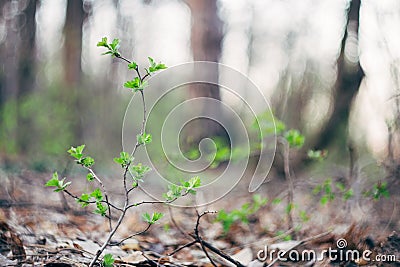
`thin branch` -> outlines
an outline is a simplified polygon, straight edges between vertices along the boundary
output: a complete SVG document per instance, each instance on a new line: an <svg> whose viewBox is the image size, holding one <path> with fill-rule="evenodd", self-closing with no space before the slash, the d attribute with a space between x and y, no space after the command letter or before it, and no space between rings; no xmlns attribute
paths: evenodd
<svg viewBox="0 0 400 267"><path fill-rule="evenodd" d="M143 76L143 80L144 80L148 77L152 75L148 72Z"/></svg>
<svg viewBox="0 0 400 267"><path fill-rule="evenodd" d="M135 70L141 82L143 82L143 78L142 80L141 76L138 66L136 66Z"/></svg>
<svg viewBox="0 0 400 267"><path fill-rule="evenodd" d="M195 240L196 240L200 243L201 247L204 252L206 256L210 261L210 262L214 267L218 267L217 266L207 251L203 242L202 238L200 237L199 230L200 220L204 215L212 213L216 213L216 211L206 211L201 214L199 214L197 208L196 210L197 218L196 225L194 230Z"/></svg>
<svg viewBox="0 0 400 267"><path fill-rule="evenodd" d="M188 238L190 238L190 235L185 232L178 224L174 218L174 215L173 217L171 206L168 206L170 217L171 220L173 224L178 230L180 233Z"/></svg>
<svg viewBox="0 0 400 267"><path fill-rule="evenodd" d="M111 239L114 235L121 224L125 216L128 209L134 206L129 204L129 193L132 191L127 189L126 181L128 172L129 172L129 167L131 163L129 163L125 168L123 177L123 181L125 193L125 197L124 206L117 222L113 229L110 232L107 237L106 240L97 252L95 256L90 263L88 267L92 267L96 262L106 247L108 246ZM144 115L143 118L141 130L141 134L143 134L146 120L146 108L144 94L142 90L141 91L143 110ZM133 151L132 151L131 155L132 157L136 154L137 149L140 145L137 141ZM136 65L136 71L138 75L140 80L142 81L138 67ZM132 63L120 55L117 57L129 63ZM99 180L96 175L93 173L95 180L96 178ZM106 201L108 201L106 193L105 192Z"/></svg>
<svg viewBox="0 0 400 267"><path fill-rule="evenodd" d="M293 207L292 208L293 203L294 187L292 178L291 178L289 162L290 164L290 157L289 159L290 149L289 144L285 138L279 136L278 141L283 145L284 161L284 167L285 179L287 180L288 184L288 200L287 198L288 204L288 210L287 214L288 222L288 229L292 229L293 227L293 217L292 213Z"/></svg>
<svg viewBox="0 0 400 267"><path fill-rule="evenodd" d="M152 201L143 201L135 203L128 205L127 209L131 209L130 208L145 204L169 204L177 200L179 198L177 197L174 198L169 200L162 201L158 200ZM179 197L183 197L189 194L190 193L188 189L185 193L180 195Z"/></svg>
<svg viewBox="0 0 400 267"><path fill-rule="evenodd" d="M133 237L144 233L149 230L152 225L153 224L148 224L146 228L143 230L139 232L132 234L116 243L112 244L112 246L118 246L124 242L125 241Z"/></svg>
<svg viewBox="0 0 400 267"><path fill-rule="evenodd" d="M95 180L99 183L103 190L105 199L108 209L108 217L110 232L112 231L112 224L111 219L112 215L111 214L110 203L108 197L107 191L103 183L100 178L96 175L92 168L81 165L85 168L90 172Z"/></svg>
<svg viewBox="0 0 400 267"><path fill-rule="evenodd" d="M199 237L200 242L202 250L203 250L206 256L209 260L211 264L215 267L217 267L216 263L214 261L209 254L206 249L203 242L202 242L203 240Z"/></svg>
<svg viewBox="0 0 400 267"><path fill-rule="evenodd" d="M220 250L216 248L209 243L205 241L202 239L198 240L207 248L211 251L228 261L237 266L238 267L244 267L246 266L242 264L238 261L234 259Z"/></svg>
<svg viewBox="0 0 400 267"><path fill-rule="evenodd" d="M196 240L194 240L184 245L179 247L172 252L166 255L171 256L175 254L181 250L187 247L189 247L199 242Z"/></svg>
<svg viewBox="0 0 400 267"><path fill-rule="evenodd" d="M117 53L116 57L128 63L129 65L131 62L131 61L118 54Z"/></svg>

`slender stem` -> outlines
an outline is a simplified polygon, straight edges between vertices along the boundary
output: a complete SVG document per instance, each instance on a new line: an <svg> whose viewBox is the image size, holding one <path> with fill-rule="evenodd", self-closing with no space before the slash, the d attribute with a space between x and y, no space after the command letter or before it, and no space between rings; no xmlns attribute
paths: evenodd
<svg viewBox="0 0 400 267"><path fill-rule="evenodd" d="M157 201L143 201L131 204L127 207L127 209L131 209L130 208L145 204L169 204L173 202L178 199L177 197L172 199L163 201L155 200ZM189 194L189 191L184 192L186 193L180 195L180 197L183 197Z"/></svg>
<svg viewBox="0 0 400 267"><path fill-rule="evenodd" d="M131 62L131 61L118 54L117 56L116 54L116 57L128 63L129 65Z"/></svg>
<svg viewBox="0 0 400 267"><path fill-rule="evenodd" d="M284 155L284 167L285 179L287 180L288 184L288 211L287 215L288 219L288 229L292 229L293 227L293 220L292 209L294 193L294 187L292 178L291 178L289 162L290 163L289 155L290 151L289 142L288 144L287 140L282 137L281 136L278 140L283 146L284 147L283 151Z"/></svg>
<svg viewBox="0 0 400 267"><path fill-rule="evenodd" d="M217 266L214 261L211 257L207 251L203 242L202 242L203 240L199 237L200 242L202 250L203 250L206 256L209 260L211 264L215 267L217 267Z"/></svg>
<svg viewBox="0 0 400 267"><path fill-rule="evenodd" d="M214 211L206 211L201 214L199 214L197 209L196 208L197 218L197 219L194 231L195 236L195 240L200 243L202 249L206 256L210 261L210 262L214 267L218 267L208 253L203 242L202 238L200 237L199 230L200 220L204 215L212 213L217 213Z"/></svg>
<svg viewBox="0 0 400 267"><path fill-rule="evenodd" d="M188 238L190 238L190 235L185 232L178 224L174 218L174 215L173 217L171 206L168 206L170 217L171 220L175 227L177 228L180 233Z"/></svg>
<svg viewBox="0 0 400 267"><path fill-rule="evenodd" d="M143 77L143 80L152 75L150 73L146 73Z"/></svg>
<svg viewBox="0 0 400 267"><path fill-rule="evenodd" d="M128 204L128 199L127 194L126 194L124 206L123 210L116 224L112 230L108 235L106 239L103 244L96 253L89 265L89 267L93 267L99 257L107 246L108 246L111 239L114 235L121 224L125 216L127 210L126 208Z"/></svg>
<svg viewBox="0 0 400 267"><path fill-rule="evenodd" d="M132 234L125 238L124 238L118 242L114 244L111 245L116 246L117 246L121 244L125 241L133 237L141 234L144 233L149 230L152 225L153 224L148 224L146 228L143 230L139 232Z"/></svg>
<svg viewBox="0 0 400 267"><path fill-rule="evenodd" d="M135 70L141 82L143 82L144 79L142 79L138 66L136 66Z"/></svg>
<svg viewBox="0 0 400 267"><path fill-rule="evenodd" d="M96 175L92 168L88 167L87 167L83 165L83 167L87 169L92 175L95 180L99 183L102 188L104 193L105 199L108 209L108 217L110 232L112 231L112 224L111 219L112 215L111 214L110 203L108 197L107 191L103 183L100 178Z"/></svg>
<svg viewBox="0 0 400 267"><path fill-rule="evenodd" d="M238 267L244 267L246 266L242 264L238 261L234 259L220 250L216 248L209 243L205 241L202 239L200 239L200 242L207 248L211 251L220 256L226 260L232 263Z"/></svg>
<svg viewBox="0 0 400 267"><path fill-rule="evenodd" d="M128 209L135 205L129 205L129 193L132 191L127 189L126 178L127 180L127 175L129 171L129 167L131 163L129 163L125 168L123 179L124 189L125 193L125 197L124 206L117 222L113 229L111 230L106 239L106 240L96 253L95 257L94 257L88 267L92 267L96 262L104 250L109 244L111 239L114 235L121 224L125 216ZM142 90L140 90L143 108L143 118L142 125L140 133L143 134L146 121L146 108L144 94ZM140 145L137 141L134 149L131 154L133 157ZM129 63L131 62L120 55L119 58ZM99 181L102 186L101 182L93 172L89 169L92 173L95 179ZM138 67L136 67L136 71L139 77L142 81ZM108 201L107 197L105 192L106 199L107 203ZM146 232L150 226L145 230ZM104 185L103 188L104 190Z"/></svg>
<svg viewBox="0 0 400 267"><path fill-rule="evenodd" d="M179 247L172 252L167 255L170 256L171 256L175 254L181 250L187 247L189 247L199 242L196 240L194 240L184 245Z"/></svg>

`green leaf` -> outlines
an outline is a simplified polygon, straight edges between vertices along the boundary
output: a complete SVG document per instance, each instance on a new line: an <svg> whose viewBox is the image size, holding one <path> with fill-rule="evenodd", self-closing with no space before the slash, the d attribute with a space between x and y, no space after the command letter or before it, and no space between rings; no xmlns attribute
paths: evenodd
<svg viewBox="0 0 400 267"><path fill-rule="evenodd" d="M85 147L85 145L83 145L76 147L72 147L67 151L70 155L71 156L78 160L81 160L83 156L83 151Z"/></svg>
<svg viewBox="0 0 400 267"><path fill-rule="evenodd" d="M336 187L342 192L346 191L345 190L345 185L343 183L339 182L337 182L336 185Z"/></svg>
<svg viewBox="0 0 400 267"><path fill-rule="evenodd" d="M295 207L293 203L289 203L286 207L286 212L287 214L291 212Z"/></svg>
<svg viewBox="0 0 400 267"><path fill-rule="evenodd" d="M140 78L138 77L136 77L132 80L128 81L124 83L124 87L132 89L133 92L136 92L142 90L146 87L147 87L148 83L147 81L141 82Z"/></svg>
<svg viewBox="0 0 400 267"><path fill-rule="evenodd" d="M52 177L45 185L45 186L52 187L56 187L54 191L55 192L59 192L64 190L72 183L70 182L66 182L65 184L65 180L66 178L61 179L63 180L59 180L59 177L57 172L54 172Z"/></svg>
<svg viewBox="0 0 400 267"><path fill-rule="evenodd" d="M153 224L162 218L164 215L163 213L155 212L154 212L152 216L152 220Z"/></svg>
<svg viewBox="0 0 400 267"><path fill-rule="evenodd" d="M166 200L171 201L176 199L182 196L182 191L184 187L183 186L179 186L175 184L170 184L172 185L168 185L168 189L170 190L163 194L163 196Z"/></svg>
<svg viewBox="0 0 400 267"><path fill-rule="evenodd" d="M277 204L281 203L282 200L279 198L274 198L276 199L272 200L272 204L278 205Z"/></svg>
<svg viewBox="0 0 400 267"><path fill-rule="evenodd" d="M54 172L52 176L52 179L48 180L46 184L45 185L45 186L50 187L58 187L59 183L58 173L56 172Z"/></svg>
<svg viewBox="0 0 400 267"><path fill-rule="evenodd" d="M113 267L114 261L115 261L112 254L106 254L103 258L103 263L104 267Z"/></svg>
<svg viewBox="0 0 400 267"><path fill-rule="evenodd" d="M96 205L97 209L93 212L102 216L105 216L106 215L107 207L101 203L100 202L96 202Z"/></svg>
<svg viewBox="0 0 400 267"><path fill-rule="evenodd" d="M303 145L305 141L305 138L298 130L292 129L283 134L288 143L290 147L301 148Z"/></svg>
<svg viewBox="0 0 400 267"><path fill-rule="evenodd" d="M256 204L258 206L263 206L267 204L268 200L267 198L262 198L260 194L257 194L253 195L253 200L254 204Z"/></svg>
<svg viewBox="0 0 400 267"><path fill-rule="evenodd" d="M191 194L195 194L197 192L194 190L192 190L201 186L201 181L199 177L197 176L192 178L188 180L190 181L181 181L181 186L185 188L185 191Z"/></svg>
<svg viewBox="0 0 400 267"><path fill-rule="evenodd" d="M132 70L136 70L137 66L137 63L136 62L132 62L128 64L128 69Z"/></svg>
<svg viewBox="0 0 400 267"><path fill-rule="evenodd" d="M89 181L93 181L94 179L94 175L92 173L88 173L86 177L87 180Z"/></svg>
<svg viewBox="0 0 400 267"><path fill-rule="evenodd" d="M310 217L306 212L306 211L303 210L299 212L299 216L302 221L302 222L306 222L309 221Z"/></svg>
<svg viewBox="0 0 400 267"><path fill-rule="evenodd" d="M146 173L150 171L151 169L151 168L145 165L143 165L140 163L136 164L138 165L129 166L131 167L129 169L132 175L134 180L137 181L143 181L142 179Z"/></svg>
<svg viewBox="0 0 400 267"><path fill-rule="evenodd" d="M104 47L108 48L108 44L107 37L103 37L102 40L97 43L97 46L100 47Z"/></svg>
<svg viewBox="0 0 400 267"><path fill-rule="evenodd" d="M149 74L150 73L155 72L159 70L165 69L167 68L165 64L160 63L156 63L153 58L149 57L148 57L150 65L148 69Z"/></svg>
<svg viewBox="0 0 400 267"><path fill-rule="evenodd" d="M307 154L308 158L309 158L313 160L317 160L321 162L322 161L328 156L328 151L326 150L308 150Z"/></svg>
<svg viewBox="0 0 400 267"><path fill-rule="evenodd" d="M135 89L140 87L140 79L137 77L136 77L132 80L128 81L124 83L124 87L128 88Z"/></svg>
<svg viewBox="0 0 400 267"><path fill-rule="evenodd" d="M343 196L343 199L346 201L352 197L353 197L354 194L353 189L350 188L350 189L345 192Z"/></svg>
<svg viewBox="0 0 400 267"><path fill-rule="evenodd" d="M120 40L119 39L115 39L108 45L110 46L112 50L116 51L119 47Z"/></svg>
<svg viewBox="0 0 400 267"><path fill-rule="evenodd" d="M142 214L142 217L144 221L150 223L151 222L151 218L150 213L149 215L146 211L146 213Z"/></svg>
<svg viewBox="0 0 400 267"><path fill-rule="evenodd" d="M103 200L103 196L102 191L98 188L96 188L90 195L90 196L95 198L97 201L101 201Z"/></svg>
<svg viewBox="0 0 400 267"><path fill-rule="evenodd" d="M134 159L129 153L125 152L120 152L120 157L118 158L114 158L114 162L121 165L122 167L123 168L124 168L130 164Z"/></svg>
<svg viewBox="0 0 400 267"><path fill-rule="evenodd" d="M91 168L89 167L93 166L94 162L94 159L88 156L83 158L79 161L79 163L88 168Z"/></svg>
<svg viewBox="0 0 400 267"><path fill-rule="evenodd" d="M79 203L81 206L82 207L86 207L91 203L88 203L90 198L91 197L87 194L83 193L80 197L80 198L76 200L78 204Z"/></svg>
<svg viewBox="0 0 400 267"><path fill-rule="evenodd" d="M164 214L160 212L153 212L153 214L151 215L146 212L147 213L142 214L142 216L143 220L149 224L154 224L164 216Z"/></svg>
<svg viewBox="0 0 400 267"><path fill-rule="evenodd" d="M150 224L154 224L164 216L164 214L163 213L155 212L151 215L146 212L147 213L142 214L142 217L144 221Z"/></svg>
<svg viewBox="0 0 400 267"><path fill-rule="evenodd" d="M152 138L151 134L144 133L142 134L137 135L137 142L141 145L145 144L149 144L152 140Z"/></svg>
<svg viewBox="0 0 400 267"><path fill-rule="evenodd" d="M59 185L58 185L57 189L53 190L56 192L59 192L65 190L67 186L68 186L72 183L70 182L68 182L64 183L64 182L66 178L63 178L63 179L59 181Z"/></svg>

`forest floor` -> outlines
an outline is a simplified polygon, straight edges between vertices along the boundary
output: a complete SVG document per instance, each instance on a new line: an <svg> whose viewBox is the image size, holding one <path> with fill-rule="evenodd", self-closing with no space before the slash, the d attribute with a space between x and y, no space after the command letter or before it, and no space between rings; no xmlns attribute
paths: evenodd
<svg viewBox="0 0 400 267"><path fill-rule="evenodd" d="M399 212L396 204L399 200L399 195L378 203L342 203L337 199L325 205L321 205L314 195L305 193L309 188L304 185L296 185L294 200L293 223L289 223L285 194L280 193L288 186L282 181L278 179L262 186L256 193L264 197L268 197L268 203L262 205L252 213L248 212L244 218L234 218L228 232L224 230L223 223L215 221L217 214L208 214L202 218L198 228L200 236L219 251L215 253L207 249L209 256L205 254L202 247L197 244L175 251L193 240L190 235L196 227L197 215L195 208L181 208L158 205L138 209L128 215L114 240L141 231L147 226L141 219L140 214L145 211L159 210L165 213L165 217L148 231L124 242L120 245L107 248L105 252L114 255L116 266L213 266L210 257L216 266L236 266L220 257L224 254L246 266L400 266ZM51 175L26 171L13 174L0 172L0 266L86 266L96 252L109 230L107 220L95 214L89 209L83 209L71 199L64 201L62 196L43 186ZM243 205L252 206L254 194L247 193L247 185L244 181L225 197L209 206L199 208L198 212L224 209L229 214L232 210L243 211ZM344 257L341 261L339 256L355 250L361 253L367 250L371 251L370 262L363 259L349 260ZM287 257L288 261L278 260L272 251L297 251L292 260ZM293 259L306 250L316 251L317 260ZM322 255L322 250L336 250L333 254L338 260ZM340 250L339 240L346 241L345 246ZM386 257L386 261L373 261L378 257ZM264 258L266 249L271 256ZM119 194L110 190L111 194Z"/></svg>

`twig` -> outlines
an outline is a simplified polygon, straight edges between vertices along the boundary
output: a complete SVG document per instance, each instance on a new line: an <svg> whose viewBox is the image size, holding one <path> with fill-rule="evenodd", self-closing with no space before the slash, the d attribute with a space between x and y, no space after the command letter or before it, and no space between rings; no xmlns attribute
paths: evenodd
<svg viewBox="0 0 400 267"><path fill-rule="evenodd" d="M246 266L242 264L238 261L234 259L220 250L216 248L209 243L201 239L202 244L207 248L216 254L220 256L226 260L230 262L238 267L244 267Z"/></svg>
<svg viewBox="0 0 400 267"><path fill-rule="evenodd" d="M90 172L95 180L99 183L103 190L106 203L106 204L108 208L108 220L109 224L110 232L112 231L112 227L111 216L112 218L111 211L110 206L111 206L109 201L107 191L103 183L100 178L96 175L92 168L81 165L85 168Z"/></svg>
<svg viewBox="0 0 400 267"><path fill-rule="evenodd" d="M133 187L128 190L127 185L127 175L129 171L129 168L132 162L129 162L125 167L123 178L123 183L125 194L125 199L123 208L121 209L121 213L116 224L107 236L106 240L97 252L88 267L92 267L96 262L104 250L109 244L111 239L114 235L121 224L126 214L127 210L131 208L139 205L149 203L149 204L164 203L174 202L176 198L170 201L157 202L155 201L142 202L133 204L129 204L129 193L137 187ZM144 94L143 90L140 90L141 97L142 101L143 111L143 118L140 132L141 136L145 131L146 115L146 107ZM96 180L102 185L107 203L109 206L108 198L104 186L101 181L94 173L89 167L88 169L93 175ZM140 72L138 66L136 66L135 70L141 82L142 83L147 76L141 77ZM141 144L137 141L131 154L132 158L136 153L137 149ZM128 63L132 62L118 54L116 57L121 59ZM111 218L110 220L110 227L111 225ZM147 231L149 227L143 232ZM131 237L131 236L126 239Z"/></svg>
<svg viewBox="0 0 400 267"><path fill-rule="evenodd" d="M283 146L284 148L283 154L284 152L284 167L285 179L287 180L288 184L288 200L287 198L288 204L288 210L287 214L288 224L288 229L292 229L293 227L293 216L292 211L293 207L293 203L294 187L290 172L289 160L290 149L289 144L285 138L279 137L278 140Z"/></svg>
<svg viewBox="0 0 400 267"><path fill-rule="evenodd" d="M217 213L214 211L206 211L201 214L199 214L197 208L196 210L197 218L196 225L194 230L194 234L196 238L196 240L200 243L201 247L204 252L206 256L210 261L210 262L214 267L218 267L208 253L203 243L203 241L199 233L199 228L200 220L204 215L212 213Z"/></svg>
<svg viewBox="0 0 400 267"><path fill-rule="evenodd" d="M153 224L148 224L146 228L143 230L139 232L132 234L125 238L124 238L118 242L114 244L111 245L113 246L117 246L121 244L125 241L133 237L141 234L144 233L149 230L149 229L152 225Z"/></svg>
<svg viewBox="0 0 400 267"><path fill-rule="evenodd" d="M174 225L182 235L187 236L185 237L190 238L190 235L185 232L178 224L172 215L172 211L171 206L168 206L170 217L171 220Z"/></svg>
<svg viewBox="0 0 400 267"><path fill-rule="evenodd" d="M187 247L189 247L197 243L198 241L196 240L194 240L184 245L179 247L172 252L166 255L171 256L175 254L181 250Z"/></svg>

